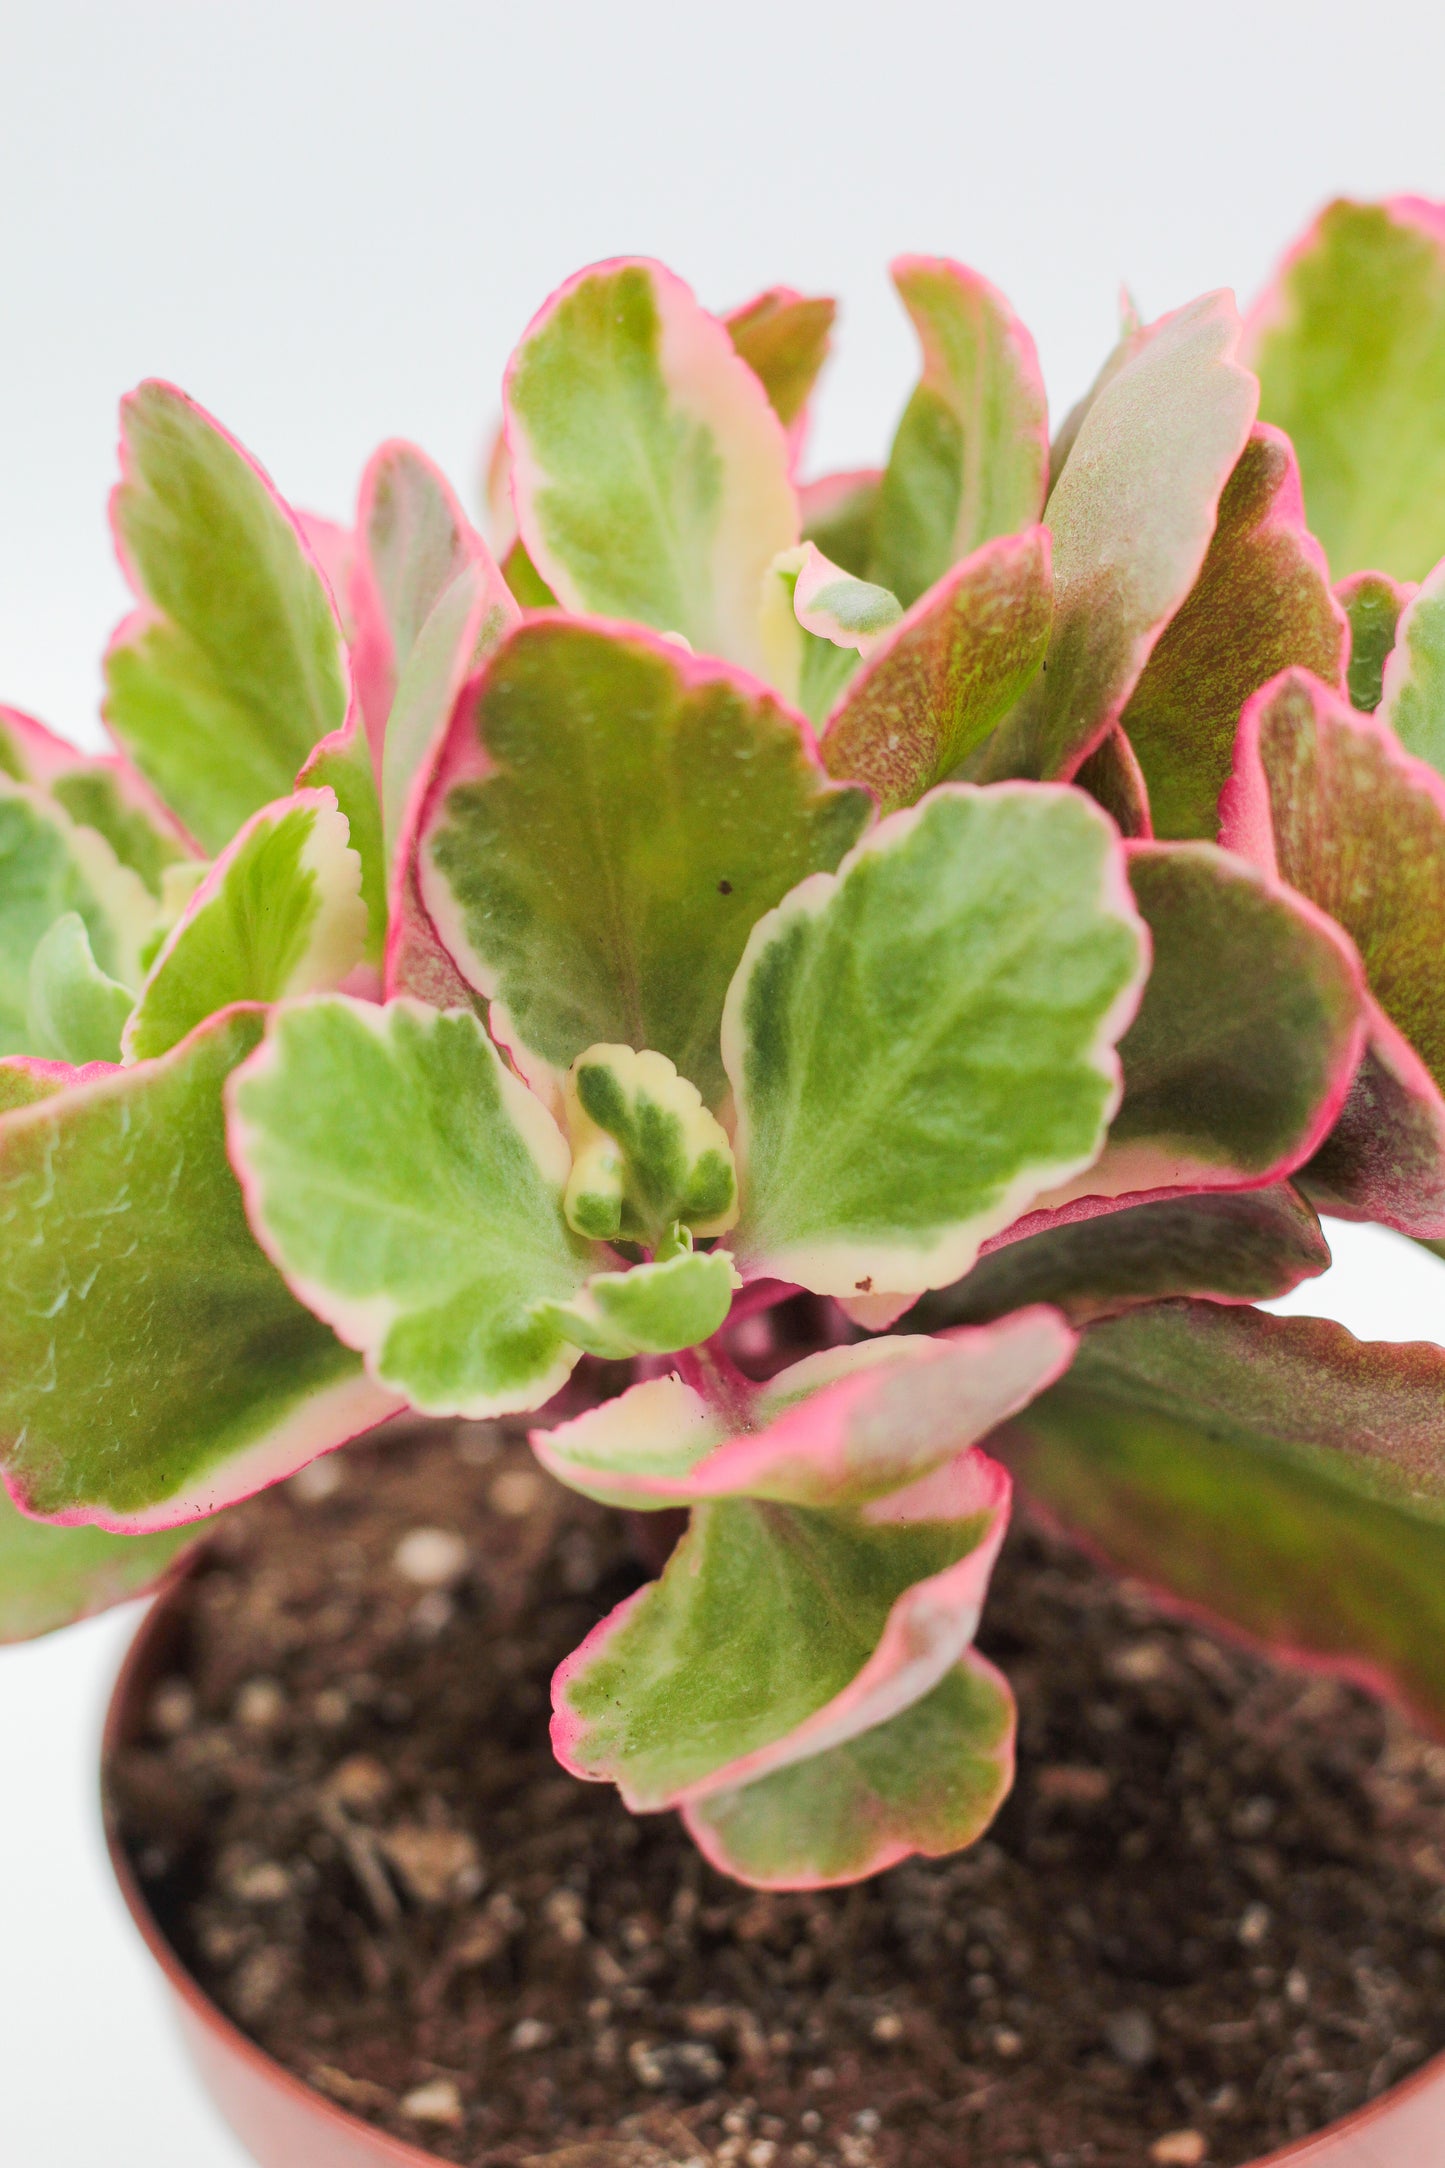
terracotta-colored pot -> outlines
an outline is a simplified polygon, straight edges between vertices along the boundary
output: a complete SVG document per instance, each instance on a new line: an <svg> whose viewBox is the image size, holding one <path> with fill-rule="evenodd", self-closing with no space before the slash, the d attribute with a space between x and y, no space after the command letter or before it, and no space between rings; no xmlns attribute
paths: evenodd
<svg viewBox="0 0 1445 2168"><path fill-rule="evenodd" d="M208 2090L229 2126L262 2168L439 2168L437 2156L383 2133L324 2098L263 2052L204 1994L161 1932L107 1813L107 1840L113 1867L134 1921L171 1988L182 2035ZM1445 2059L1444 2054L1375 2102L1311 2137L1273 2154L1253 2168L1445 2168ZM173 1670L182 1623L178 1585L156 1600L135 1637L117 1681L104 1730L105 1757L140 1738L152 1688Z"/></svg>

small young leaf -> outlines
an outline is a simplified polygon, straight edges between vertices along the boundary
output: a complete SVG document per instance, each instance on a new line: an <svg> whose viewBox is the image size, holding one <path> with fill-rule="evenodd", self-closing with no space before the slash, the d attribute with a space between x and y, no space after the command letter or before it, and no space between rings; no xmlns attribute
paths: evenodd
<svg viewBox="0 0 1445 2168"><path fill-rule="evenodd" d="M1350 624L1350 652L1347 681L1350 704L1359 712L1372 713L1380 706L1385 669L1396 642L1399 618L1416 590L1413 583L1398 583L1385 574L1367 571L1350 575L1336 585L1335 594Z"/></svg>
<svg viewBox="0 0 1445 2168"><path fill-rule="evenodd" d="M258 1043L264 1018L252 1008L214 1017L165 1057L126 1070L74 1073L70 1085L0 1120L0 1183L6 1202L0 1247L8 1299L0 1308L0 1468L26 1510L62 1521L143 1532L194 1520L267 1484L395 1411L401 1402L368 1383L356 1358L292 1296L252 1239L225 1146L221 1090L228 1072Z"/></svg>
<svg viewBox="0 0 1445 2168"><path fill-rule="evenodd" d="M965 558L924 594L891 633L876 642L829 717L821 751L830 775L867 784L885 813L907 805L956 771L1018 699L1046 652L1051 620L1050 544L1047 529L1035 527L1022 535L998 537Z"/></svg>
<svg viewBox="0 0 1445 2168"><path fill-rule="evenodd" d="M1445 1626L1445 1357L1434 1345L1360 1344L1339 1326L1314 1318L1272 1318L1249 1309L1170 1301L1090 1328L1071 1374L1012 1423L1001 1442L1031 1493L1119 1567L1265 1643L1357 1678L1366 1670L1435 1729L1445 1720L1445 1678L1438 1657Z"/></svg>
<svg viewBox="0 0 1445 2168"><path fill-rule="evenodd" d="M33 787L0 781L0 1054L33 1052L30 1035L31 960L38 945L57 919L74 911L82 919L94 962L107 977L132 986L140 983L140 950L156 918L155 904L137 874L119 863L109 845L97 832L75 825L58 805Z"/></svg>
<svg viewBox="0 0 1445 2168"><path fill-rule="evenodd" d="M1070 775L1121 715L1164 629L1196 583L1214 533L1219 499L1244 450L1255 416L1257 385L1236 359L1241 325L1229 295L1212 293L1167 316L1129 342L1123 363L1097 390L1045 511L1053 539L1055 617L1047 661L1013 713L990 738L973 771L981 778Z"/></svg>
<svg viewBox="0 0 1445 2168"><path fill-rule="evenodd" d="M308 789L252 815L203 880L154 961L124 1035L125 1056L133 1061L165 1053L206 1017L235 1002L267 1002L339 985L362 959L367 917L361 894L361 861L348 845L348 830L331 791Z"/></svg>
<svg viewBox="0 0 1445 2168"><path fill-rule="evenodd" d="M599 1241L628 1240L655 1246L667 1228L680 1220L697 1236L721 1235L736 1219L738 1185L727 1133L704 1106L697 1090L663 1055L622 1046L597 1045L578 1058L567 1078L566 1107L573 1162L565 1196L568 1223L580 1234Z"/></svg>
<svg viewBox="0 0 1445 2168"><path fill-rule="evenodd" d="M106 658L106 720L130 756L209 853L219 850L250 814L288 792L313 746L346 721L350 670L331 595L294 518L258 465L202 409L168 384L144 383L122 405L123 476L112 498L112 518L122 565L142 606L119 630Z"/></svg>
<svg viewBox="0 0 1445 2168"><path fill-rule="evenodd" d="M1330 589L1324 556L1305 526L1298 470L1289 442L1279 432L1257 424L1219 500L1218 522L1198 579L1158 641L1122 716L1123 726L1147 780L1154 832L1161 837L1215 839L1218 796L1230 772L1236 726L1243 702L1279 671L1295 663L1342 687L1347 623Z"/></svg>
<svg viewBox="0 0 1445 2168"><path fill-rule="evenodd" d="M567 1379L579 1351L562 1340L546 1306L569 1301L604 1258L569 1233L561 1209L568 1164L567 1146L545 1109L504 1066L474 1015L395 1000L383 1008L329 995L275 1011L266 1043L234 1081L230 1133L256 1235L305 1302L365 1357L374 1377L427 1413L477 1416L539 1406Z"/></svg>
<svg viewBox="0 0 1445 2168"><path fill-rule="evenodd" d="M916 1292L958 1278L986 1240L1043 1191L1093 1163L1119 1095L1116 1043L1132 1017L1147 968L1147 940L1128 894L1118 840L1106 819L1083 795L1060 787L943 785L910 811L890 815L839 868L803 884L755 927L727 998L722 1045L738 1108L737 1152L744 1205L734 1244L752 1276L766 1273L833 1295Z"/></svg>
<svg viewBox="0 0 1445 2168"><path fill-rule="evenodd" d="M701 309L688 288L659 264L638 258L599 265L566 283L529 327L509 366L504 391L515 500L522 540L534 565L566 609L630 619L683 636L694 649L759 671L767 664L759 627L762 578L771 559L798 540L798 510L783 430L757 377L736 352L725 327Z"/></svg>
<svg viewBox="0 0 1445 2168"><path fill-rule="evenodd" d="M1310 524L1327 551L1336 578L1370 566L1402 580L1421 579L1445 552L1445 216L1439 206L1409 196L1376 205L1336 200L1287 255L1277 281L1251 312L1248 360L1261 379L1261 414L1288 432L1299 458Z"/></svg>
<svg viewBox="0 0 1445 2168"><path fill-rule="evenodd" d="M84 920L74 911L58 918L36 947L30 961L28 1037L37 1055L77 1066L94 1062L119 1063L122 1030L136 1000L132 992L100 970L96 964Z"/></svg>
<svg viewBox="0 0 1445 2168"><path fill-rule="evenodd" d="M909 607L955 564L994 537L1032 526L1042 513L1048 465L1047 403L1033 341L1001 295L979 275L946 258L904 256L892 265L893 280L919 338L923 372L899 425L879 494L871 574Z"/></svg>
<svg viewBox="0 0 1445 2168"><path fill-rule="evenodd" d="M594 1275L570 1302L547 1304L546 1314L565 1338L588 1353L607 1359L625 1359L642 1354L666 1354L698 1345L710 1338L726 1320L734 1291L741 1283L725 1250L705 1253L686 1250L663 1261L641 1265L629 1271Z"/></svg>
<svg viewBox="0 0 1445 2168"><path fill-rule="evenodd" d="M435 769L417 848L421 894L437 931L468 982L492 1002L492 1027L529 1077L558 1082L578 1055L597 1042L657 1049L715 1105L725 1088L718 1038L724 995L754 921L809 872L835 866L871 815L867 794L828 783L805 724L752 681L644 634L551 617L532 619L511 635L459 703Z"/></svg>

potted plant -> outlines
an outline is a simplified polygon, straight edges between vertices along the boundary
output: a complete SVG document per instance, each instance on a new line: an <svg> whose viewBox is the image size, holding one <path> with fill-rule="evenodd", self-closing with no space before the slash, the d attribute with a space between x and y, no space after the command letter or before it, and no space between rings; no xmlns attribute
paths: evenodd
<svg viewBox="0 0 1445 2168"><path fill-rule="evenodd" d="M49 1628L143 1587L179 1558L222 1559L242 1501L288 1477L322 1499L340 1446L400 1417L526 1427L543 1476L513 1467L511 1547L568 1493L638 1561L629 1589L555 1670L550 1733L559 1763L650 1818L674 1809L712 1872L759 1893L846 1890L908 1860L970 1856L1014 1779L1014 1693L974 1644L1018 1480L1042 1511L1181 1606L1321 1671L1366 1680L1437 1732L1445 1713L1445 1357L1255 1310L1329 1261L1315 1209L1445 1238L1445 583L1445 210L1405 199L1327 209L1246 326L1222 292L1122 334L1092 390L1051 438L1033 343L998 292L948 259L901 258L893 273L924 358L884 469L799 485L794 471L832 307L779 288L721 320L657 263L628 259L585 270L544 305L508 365L487 547L422 453L391 443L368 466L353 530L291 513L250 455L180 391L149 382L124 401L114 534L137 604L107 651L105 717L118 752L88 758L13 711L0 718L7 972L0 993L0 1454L8 1493L0 1615L14 1636ZM308 2094L213 2011L152 1926L227 2108L264 2161L420 2161L422 2151L366 2124L366 2080ZM904 2159L880 2122L700 2132L679 2113L554 2149L557 2161ZM1439 2063L1292 2160L1424 2167L1445 2157L1445 2071ZM421 1868L367 1836L366 1803L332 1794L321 1834L384 1908L425 1893ZM195 1575L153 1612L113 1720L120 1754L178 1663L175 1618ZM543 2157L497 2133L473 2156L457 2086L441 2077L413 2121L446 2159ZM425 1636L454 1628L455 1550L424 1526L407 1567ZM1157 2163L1223 2158L1208 2128L1142 2124L1136 2142ZM673 2099L661 2048L629 2046L636 2084ZM453 1840L444 1880L473 1895L485 1869ZM704 2016L689 2071L724 2071Z"/></svg>

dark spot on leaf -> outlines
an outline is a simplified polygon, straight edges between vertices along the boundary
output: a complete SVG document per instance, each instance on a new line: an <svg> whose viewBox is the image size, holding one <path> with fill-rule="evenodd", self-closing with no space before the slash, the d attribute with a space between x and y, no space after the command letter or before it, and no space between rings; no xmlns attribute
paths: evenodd
<svg viewBox="0 0 1445 2168"><path fill-rule="evenodd" d="M855 1291L862 1293L872 1292L873 1282L871 1276L858 1280L855 1284Z"/></svg>
<svg viewBox="0 0 1445 2168"><path fill-rule="evenodd" d="M718 893L725 895L730 895L733 891L731 882L726 879L722 879L717 883Z"/></svg>

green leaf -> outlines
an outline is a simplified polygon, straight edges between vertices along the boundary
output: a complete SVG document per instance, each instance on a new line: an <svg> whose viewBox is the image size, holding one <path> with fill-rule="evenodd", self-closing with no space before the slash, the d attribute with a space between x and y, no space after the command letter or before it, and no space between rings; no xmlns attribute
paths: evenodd
<svg viewBox="0 0 1445 2168"><path fill-rule="evenodd" d="M474 1015L395 1000L383 1008L331 995L276 1010L265 1045L237 1080L232 1096L231 1138L257 1234L304 1301L365 1355L371 1375L427 1413L477 1416L539 1406L566 1381L578 1352L562 1340L546 1306L569 1300L604 1259L568 1231L561 1207L569 1154L551 1116L504 1066Z"/></svg>
<svg viewBox="0 0 1445 2168"><path fill-rule="evenodd" d="M996 538L965 558L921 598L892 633L876 644L829 718L821 750L830 774L870 786L885 813L907 805L954 772L1014 704L1040 664L1047 647L1051 618L1050 544L1047 529L1035 528L1022 535Z"/></svg>
<svg viewBox="0 0 1445 2168"><path fill-rule="evenodd" d="M529 610L558 607L558 599L534 565L521 539L516 538L507 552L502 565L503 577L513 597L521 608Z"/></svg>
<svg viewBox="0 0 1445 2168"><path fill-rule="evenodd" d="M156 917L154 902L137 875L119 863L109 845L97 832L74 825L61 808L33 787L0 781L0 1054L33 1051L29 1025L31 960L41 940L58 919L73 912L82 919L95 964L109 978L134 985L140 983L140 949Z"/></svg>
<svg viewBox="0 0 1445 2168"><path fill-rule="evenodd" d="M365 907L365 961L379 967L384 955L388 928L387 863L384 846L380 799L369 746L359 708L342 728L318 744L296 778L296 789L331 791L347 826L350 847L360 861L360 894Z"/></svg>
<svg viewBox="0 0 1445 2168"><path fill-rule="evenodd" d="M805 297L789 287L770 288L722 319L735 348L761 382L777 417L787 430L804 421L808 401L828 353L837 304L828 297Z"/></svg>
<svg viewBox="0 0 1445 2168"><path fill-rule="evenodd" d="M13 1490L30 1512L140 1532L192 1520L257 1489L394 1411L400 1402L368 1385L355 1358L290 1293L252 1239L225 1147L221 1092L225 1077L259 1040L263 1019L254 1009L215 1017L162 1059L74 1084L0 1121L0 1263L8 1298L0 1308L0 1460Z"/></svg>
<svg viewBox="0 0 1445 2168"><path fill-rule="evenodd" d="M1040 1203L1054 1210L1081 1196L1106 1197L1171 1188L1232 1187L1278 1180L1300 1166L1326 1137L1359 1062L1365 1029L1363 982L1355 952L1331 920L1257 869L1208 844L1130 844L1129 882L1152 939L1153 963L1137 1017L1120 1043L1125 1094L1097 1163Z"/></svg>
<svg viewBox="0 0 1445 2168"><path fill-rule="evenodd" d="M1121 715L1160 636L1198 579L1215 529L1218 501L1249 439L1258 387L1235 358L1241 328L1230 296L1212 293L1165 317L1131 341L1119 368L1096 391L1046 509L1053 540L1054 625L1045 667L984 749L974 771L982 778L1069 775Z"/></svg>
<svg viewBox="0 0 1445 2168"><path fill-rule="evenodd" d="M1147 786L1141 768L1122 725L1114 725L1076 770L1072 780L1076 787L1086 792L1108 813L1126 839L1149 839L1153 833Z"/></svg>
<svg viewBox="0 0 1445 2168"><path fill-rule="evenodd" d="M1116 1041L1132 1016L1147 967L1147 944L1125 887L1119 843L1107 821L1082 794L1059 788L942 786L914 809L889 816L839 868L802 885L756 926L728 996L722 1046L738 1109L736 1148L744 1205L734 1244L753 1274L770 1273L826 1294L909 1292L949 1283L971 1264L981 1244L1045 1189L1092 1164L1118 1099Z"/></svg>
<svg viewBox="0 0 1445 2168"><path fill-rule="evenodd" d="M1350 650L1347 681L1350 704L1359 712L1374 712L1382 699L1384 670L1395 645L1399 618L1414 592L1413 585L1397 583L1384 574L1364 570L1339 582L1334 591L1350 623Z"/></svg>
<svg viewBox="0 0 1445 2168"><path fill-rule="evenodd" d="M1250 361L1261 380L1261 415L1287 431L1299 456L1308 514L1337 576L1369 567L1403 579L1421 579L1445 552L1445 221L1438 206L1409 196L1378 204L1333 202L1285 259L1278 281L1252 312Z"/></svg>
<svg viewBox="0 0 1445 2168"><path fill-rule="evenodd" d="M138 766L209 853L219 850L249 815L287 792L314 745L345 722L349 666L329 592L292 516L259 466L199 407L168 384L143 383L122 405L123 478L113 498L113 521L123 566L142 607L122 626L106 658L106 721Z"/></svg>
<svg viewBox="0 0 1445 2168"><path fill-rule="evenodd" d="M353 584L358 618L355 671L369 741L379 758L399 674L439 598L466 567L491 557L471 528L444 476L416 447L396 439L383 445L369 462L362 482L358 511L359 550Z"/></svg>
<svg viewBox="0 0 1445 2168"><path fill-rule="evenodd" d="M904 256L892 265L893 280L919 338L923 373L899 424L879 494L872 575L909 607L954 564L993 538L1030 526L1042 515L1048 460L1046 400L1033 342L1000 293L975 273L946 258Z"/></svg>
<svg viewBox="0 0 1445 2168"><path fill-rule="evenodd" d="M1444 563L1433 570L1405 606L1397 620L1392 649L1382 667L1378 705L1379 718L1393 730L1405 749L1445 775L1445 567Z"/></svg>
<svg viewBox="0 0 1445 2168"><path fill-rule="evenodd" d="M1359 1343L1340 1327L1314 1318L1270 1318L1248 1309L1167 1302L1091 1328L1071 1374L1014 1422L1006 1435L1008 1455L1033 1494L1117 1565L1264 1642L1385 1681L1428 1725L1445 1722L1445 1511L1445 1356L1435 1346Z"/></svg>
<svg viewBox="0 0 1445 2168"><path fill-rule="evenodd" d="M1316 1215L1289 1183L1259 1189L1182 1194L1052 1226L992 1248L955 1286L926 1296L909 1313L909 1329L921 1332L988 1322L1035 1302L1056 1306L1075 1324L1168 1297L1195 1295L1224 1303L1276 1298L1329 1267L1331 1255Z"/></svg>
<svg viewBox="0 0 1445 2168"><path fill-rule="evenodd" d="M768 571L763 602L765 631L774 657L774 682L793 694L811 722L820 723L858 666L859 657L870 654L901 619L902 610L894 595L873 583L856 578L822 556L814 544L806 543L779 554Z"/></svg>
<svg viewBox="0 0 1445 2168"><path fill-rule="evenodd" d="M812 1888L858 1881L915 1854L933 1858L969 1846L983 1834L1013 1785L1016 1706L1005 1678L972 1650L929 1693L894 1717L838 1747L733 1790L722 1791L684 1807L687 1829L714 1867L750 1885L767 1888Z"/></svg>
<svg viewBox="0 0 1445 2168"><path fill-rule="evenodd" d="M1218 796L1230 772L1236 727L1243 702L1283 668L1297 664L1340 686L1347 626L1330 590L1323 554L1305 528L1298 472L1290 444L1278 431L1256 426L1220 497L1218 522L1199 578L1157 643L1123 715L1123 725L1147 780L1154 831L1161 837L1216 837Z"/></svg>
<svg viewBox="0 0 1445 2168"><path fill-rule="evenodd" d="M644 1354L667 1354L706 1342L726 1321L734 1291L741 1283L726 1251L696 1252L688 1249L663 1261L640 1265L629 1271L595 1275L571 1302L547 1304L546 1315L566 1338L582 1350L607 1359L625 1359Z"/></svg>
<svg viewBox="0 0 1445 2168"><path fill-rule="evenodd" d="M466 565L439 597L409 649L397 681L386 730L381 769L381 803L387 865L394 868L414 787L434 751L466 678L484 662L520 617L520 611L497 589L489 566Z"/></svg>
<svg viewBox="0 0 1445 2168"><path fill-rule="evenodd" d="M867 795L828 784L804 724L759 687L645 635L540 619L512 634L457 710L435 776L417 847L422 895L439 934L469 982L492 1001L493 1029L531 1078L559 1081L574 1059L596 1042L659 1050L715 1105L725 1088L718 1038L724 995L754 922L811 871L835 866L871 814Z"/></svg>
<svg viewBox="0 0 1445 2168"><path fill-rule="evenodd" d="M130 764L117 755L91 758L23 712L0 706L0 771L18 782L35 785L62 806L76 824L93 828L106 839L119 862L137 872L153 897L161 899L167 869L192 857L191 844L179 825Z"/></svg>
<svg viewBox="0 0 1445 2168"><path fill-rule="evenodd" d="M683 636L694 648L771 676L759 626L762 577L774 556L798 540L798 512L784 434L759 380L735 351L726 328L701 309L687 287L657 263L635 258L598 266L567 283L529 327L509 366L504 395L521 540L539 574L567 609L625 618Z"/></svg>
<svg viewBox="0 0 1445 2168"><path fill-rule="evenodd" d="M93 1527L58 1527L23 1516L0 1487L0 1644L35 1638L87 1617L144 1592L194 1537L194 1528L182 1528L141 1536L121 1536Z"/></svg>
<svg viewBox="0 0 1445 2168"><path fill-rule="evenodd" d="M34 950L30 965L28 1039L38 1055L78 1066L92 1062L119 1063L122 1032L136 999L131 991L101 971L94 958L84 920L75 911L58 918Z"/></svg>
<svg viewBox="0 0 1445 2168"><path fill-rule="evenodd" d="M211 869L158 953L124 1035L125 1058L137 1061L167 1052L206 1017L235 1002L266 1002L339 985L362 959L366 928L359 859L347 844L347 826L330 791L302 791L252 816Z"/></svg>
<svg viewBox="0 0 1445 2168"><path fill-rule="evenodd" d="M694 1087L661 1054L599 1044L578 1058L567 1078L566 1113L573 1160L564 1201L568 1222L582 1236L609 1242L619 1238L654 1246L673 1222L684 1222L692 1235L719 1235L735 1222L737 1207L736 1175L729 1139Z"/></svg>
<svg viewBox="0 0 1445 2168"><path fill-rule="evenodd" d="M554 1680L554 1749L573 1773L614 1782L633 1811L651 1810L749 1782L859 1736L929 1693L969 1647L1007 1514L1007 1492L993 1463L976 1451L959 1456L922 1482L863 1509L817 1511L738 1496L700 1505L662 1576L614 1611L561 1669Z"/></svg>

